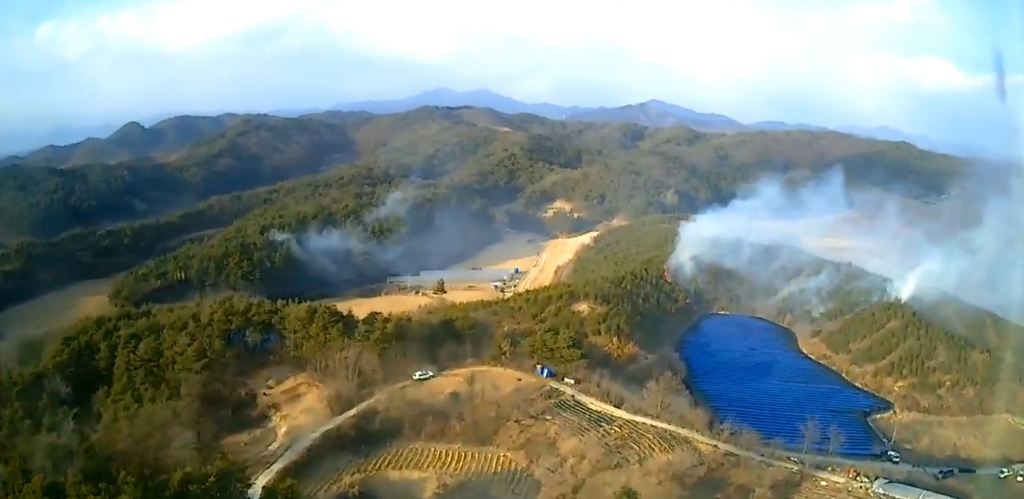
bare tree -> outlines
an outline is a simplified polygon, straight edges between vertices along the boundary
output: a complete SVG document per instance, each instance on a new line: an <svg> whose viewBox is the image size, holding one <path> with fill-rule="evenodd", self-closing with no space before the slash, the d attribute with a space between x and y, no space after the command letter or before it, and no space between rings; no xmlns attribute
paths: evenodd
<svg viewBox="0 0 1024 499"><path fill-rule="evenodd" d="M765 442L765 447L775 453L784 451L786 448L786 442L783 438L775 437Z"/></svg>
<svg viewBox="0 0 1024 499"><path fill-rule="evenodd" d="M819 423L815 418L811 417L801 426L801 430L803 441L803 453L806 454L809 448L813 449L814 446L819 443L821 436L821 432Z"/></svg>
<svg viewBox="0 0 1024 499"><path fill-rule="evenodd" d="M833 424L830 428L828 437L829 443L829 448L828 453L831 457L835 451L841 451L845 443L845 436L837 426Z"/></svg>
<svg viewBox="0 0 1024 499"><path fill-rule="evenodd" d="M729 421L723 421L715 426L712 435L716 440L723 441L732 441L732 440L737 432L736 428Z"/></svg>
<svg viewBox="0 0 1024 499"><path fill-rule="evenodd" d="M642 393L655 417L662 417L665 409L668 405L667 396L667 387L664 381L664 376L660 375L649 380L644 386Z"/></svg>
<svg viewBox="0 0 1024 499"><path fill-rule="evenodd" d="M748 451L755 451L763 447L762 443L763 441L759 433L754 430L747 428L741 428L735 439L736 444L741 448Z"/></svg>

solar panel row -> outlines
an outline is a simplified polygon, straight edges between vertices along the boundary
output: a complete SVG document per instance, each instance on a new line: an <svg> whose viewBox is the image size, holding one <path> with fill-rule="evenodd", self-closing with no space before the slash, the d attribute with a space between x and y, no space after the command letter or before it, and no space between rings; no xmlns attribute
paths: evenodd
<svg viewBox="0 0 1024 499"><path fill-rule="evenodd" d="M892 403L854 386L837 373L808 357L801 351L792 331L764 319L742 315L712 314L703 317L685 331L677 349L687 368L689 381L699 397L712 411L719 422L754 431L767 442L774 442L792 449L806 449L851 456L876 455L881 447L879 438L865 420L866 416L891 410Z"/></svg>

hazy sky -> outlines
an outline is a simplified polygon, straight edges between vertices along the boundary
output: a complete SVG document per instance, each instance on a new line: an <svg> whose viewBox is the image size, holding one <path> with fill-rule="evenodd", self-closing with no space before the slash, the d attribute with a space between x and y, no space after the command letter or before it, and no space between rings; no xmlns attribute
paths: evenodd
<svg viewBox="0 0 1024 499"><path fill-rule="evenodd" d="M885 125L961 143L1008 144L1015 112L998 105L993 84L993 46L1003 47L1011 80L1011 98L1022 102L1024 63L1024 35L1018 27L1024 13L1017 0L559 0L500 2L473 0L173 0L162 2L142 0L0 0L0 133L140 119L166 113L323 107L346 101L403 97L439 86L465 90L485 87L527 102L545 101L566 105L619 105L657 98L701 111L722 113L744 121L778 120L826 125Z"/></svg>

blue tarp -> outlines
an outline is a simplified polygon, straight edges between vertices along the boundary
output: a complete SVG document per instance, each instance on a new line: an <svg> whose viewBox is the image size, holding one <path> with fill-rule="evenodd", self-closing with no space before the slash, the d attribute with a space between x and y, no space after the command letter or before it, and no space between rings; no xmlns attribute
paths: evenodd
<svg viewBox="0 0 1024 499"><path fill-rule="evenodd" d="M850 456L876 455L882 448L882 442L866 421L866 416L892 410L891 402L856 387L834 371L806 356L800 349L792 331L764 319L740 315L711 314L702 318L684 332L677 349L686 366L690 384L698 398L710 409L718 422L755 431L767 442L775 441L793 450L803 450L809 420L818 430L815 444L807 448L822 452L828 452L833 429L843 434L832 443L832 453Z"/></svg>

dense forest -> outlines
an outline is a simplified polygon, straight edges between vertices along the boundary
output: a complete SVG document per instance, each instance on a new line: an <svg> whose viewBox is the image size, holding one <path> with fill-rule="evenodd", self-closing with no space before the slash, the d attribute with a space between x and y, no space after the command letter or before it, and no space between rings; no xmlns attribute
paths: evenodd
<svg viewBox="0 0 1024 499"><path fill-rule="evenodd" d="M485 109L422 108L408 113L376 117L361 113L326 113L295 119L261 117L235 120L222 131L196 141L164 163L149 159L62 169L37 164L0 167L0 236L10 247L0 255L0 310L74 281L127 271L155 258L159 260L127 280L118 299L132 303L175 284L161 277L184 269L158 268L186 258L188 252L218 254L226 261L247 261L244 269L204 272L200 287L222 289L259 289L266 286L252 282L252 272L276 258L265 254L256 264L246 248L267 248L265 231L275 224L285 227L344 219L344 203L366 204L357 191L327 192L348 181L353 169L446 191L461 204L487 206L508 228L541 231L570 232L619 214L690 213L732 198L741 186L770 171L806 176L842 163L851 181L900 190L941 191L965 166L961 160L916 149L906 144L874 141L828 132L789 132L730 135L707 134L684 128L649 129L635 125L591 124L548 120L530 115L505 115ZM568 199L585 216L541 220L535 215L554 199ZM236 222L241 225L208 242L205 237ZM327 214L312 216L329 199L334 204ZM311 173L315 175L259 189L274 182Z"/></svg>
<svg viewBox="0 0 1024 499"><path fill-rule="evenodd" d="M218 444L226 435L264 420L247 380L270 364L326 372L355 357L371 365L346 400L407 374L410 367L426 362L443 367L469 358L498 363L547 362L558 369L605 368L613 371L645 352L665 348L701 312L720 309L757 313L793 325L810 325L837 362L872 363L870 376L907 378L913 390L897 402L926 412L963 414L1007 409L994 401L1008 379L992 370L1017 362L946 322L929 319L911 305L878 301L863 291L875 276L808 258L806 266L781 268L760 280L705 265L696 276L674 276L665 268L681 219L732 198L742 186L768 172L807 177L842 163L852 184L931 195L942 191L964 168L962 161L900 144L867 140L829 132L791 132L718 135L681 128L650 129L635 125L565 122L472 108L423 108L403 114L327 113L295 119L239 118L172 141L128 129L150 145L133 145L122 133L118 150L143 152L148 157L123 160L119 152L96 158L121 163L83 164L48 153L0 170L0 231L9 246L0 255L0 310L78 281L123 273L111 292L116 312L82 320L0 375L0 490L9 498L244 497L249 478L242 465ZM602 233L564 272L563 282L502 300L464 303L394 317L373 313L361 319L307 300L378 282L389 275L447 266L494 242L506 228L557 234L579 231L622 214L631 223ZM830 271L846 284L819 295L783 292L777 283ZM972 408L949 405L942 400L960 389L991 399ZM569 200L581 216L539 216L555 200ZM296 497L289 483L280 483L264 497Z"/></svg>

